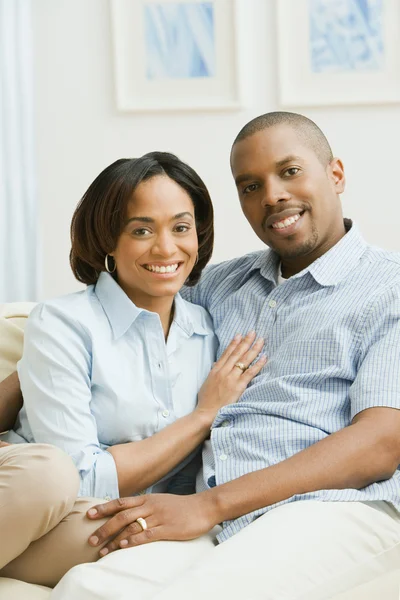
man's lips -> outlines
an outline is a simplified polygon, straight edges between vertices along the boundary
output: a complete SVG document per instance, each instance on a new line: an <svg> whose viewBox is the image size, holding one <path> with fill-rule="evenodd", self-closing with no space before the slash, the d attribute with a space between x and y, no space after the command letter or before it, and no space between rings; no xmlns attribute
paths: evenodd
<svg viewBox="0 0 400 600"><path fill-rule="evenodd" d="M305 211L301 208L295 208L291 209L286 209L284 210L264 218L262 225L262 228L265 230L272 227L278 223L284 222L286 219L294 217L298 215L302 216Z"/></svg>

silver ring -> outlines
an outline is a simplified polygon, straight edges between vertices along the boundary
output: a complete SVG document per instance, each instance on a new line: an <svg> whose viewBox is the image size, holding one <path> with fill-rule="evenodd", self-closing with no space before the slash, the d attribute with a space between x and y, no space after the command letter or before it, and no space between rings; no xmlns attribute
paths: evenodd
<svg viewBox="0 0 400 600"><path fill-rule="evenodd" d="M234 365L236 367L237 367L243 371L241 372L245 372L247 369L247 367L243 364L245 363L239 362Z"/></svg>
<svg viewBox="0 0 400 600"><path fill-rule="evenodd" d="M138 517L136 520L137 523L141 526L143 531L147 529L148 527L146 520L144 518Z"/></svg>

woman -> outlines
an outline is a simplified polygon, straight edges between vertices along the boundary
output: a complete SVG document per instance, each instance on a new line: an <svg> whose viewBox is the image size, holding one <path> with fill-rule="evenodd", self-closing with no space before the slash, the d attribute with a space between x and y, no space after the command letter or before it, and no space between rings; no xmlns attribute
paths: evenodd
<svg viewBox="0 0 400 600"><path fill-rule="evenodd" d="M193 491L197 449L208 435L219 408L238 399L248 384L266 362L264 356L247 369L262 350L262 340L255 341L254 332L243 338L238 334L213 369L215 342L210 317L203 309L183 301L178 292L184 283L194 285L211 256L213 243L213 214L211 201L204 183L192 169L172 154L155 152L138 159L122 159L107 167L92 183L79 204L72 221L71 267L78 280L88 285L86 290L45 303L35 308L26 327L24 353L18 369L25 403L14 432L8 435L7 441L31 441L55 444L72 457L80 476L80 496L107 500L121 496L155 492L189 493ZM87 547L88 560L95 560L97 549ZM67 568L76 563L71 556L66 558Z"/></svg>

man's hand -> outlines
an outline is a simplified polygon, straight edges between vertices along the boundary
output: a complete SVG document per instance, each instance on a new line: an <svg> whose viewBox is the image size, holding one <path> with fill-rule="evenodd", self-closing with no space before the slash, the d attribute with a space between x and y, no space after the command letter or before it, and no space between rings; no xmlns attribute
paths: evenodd
<svg viewBox="0 0 400 600"><path fill-rule="evenodd" d="M107 540L111 540L100 552L101 556L118 549L139 545L160 540L188 540L196 538L212 529L219 522L206 493L183 496L168 494L155 494L123 498L117 499L94 507L88 511L87 515L91 520L111 516L107 523L95 531L89 539L90 546L99 546ZM143 530L141 525L137 522L137 518L144 518L148 528Z"/></svg>

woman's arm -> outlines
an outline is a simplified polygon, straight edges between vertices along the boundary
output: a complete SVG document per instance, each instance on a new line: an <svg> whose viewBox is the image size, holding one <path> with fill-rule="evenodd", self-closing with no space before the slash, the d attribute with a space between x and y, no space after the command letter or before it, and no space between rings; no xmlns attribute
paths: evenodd
<svg viewBox="0 0 400 600"><path fill-rule="evenodd" d="M114 445L105 451L100 448L96 422L91 410L91 340L89 335L79 323L53 306L36 307L28 321L25 334L24 353L19 365L19 373L27 414L35 441L55 444L68 453L76 463L81 479L80 495L104 498L116 498L120 495L129 495L142 491L165 476L195 449L207 437L212 423L219 408L238 399L250 381L266 363L264 358L243 373L235 364L239 361L250 364L260 352L263 343L256 344L249 350L256 334L234 340L213 369L199 394L199 404L194 412L176 421L161 431L144 440Z"/></svg>
<svg viewBox="0 0 400 600"><path fill-rule="evenodd" d="M0 383L0 433L12 428L23 403L21 390L20 389L20 385L17 373L15 372L9 376Z"/></svg>
<svg viewBox="0 0 400 600"><path fill-rule="evenodd" d="M32 312L25 328L24 349L22 358L18 365L18 372L24 399L25 408L34 440L38 442L53 444L61 448L73 459L80 476L80 488L79 495L110 499L118 497L119 493L116 466L111 454L102 449L99 442L96 422L90 408L92 398L91 389L91 339L86 330L68 314L55 305L38 305Z"/></svg>
<svg viewBox="0 0 400 600"><path fill-rule="evenodd" d="M219 409L224 406L237 401L249 383L265 364L265 357L260 358L252 367L244 372L234 364L242 362L246 365L251 364L262 349L263 341L259 340L254 344L255 333L253 332L243 339L239 336L233 340L211 371L198 395L198 404L194 412L178 420L145 440L116 445L108 449L115 461L117 467L120 496L131 495L141 491L159 480L168 473L202 443L209 434L212 423Z"/></svg>

